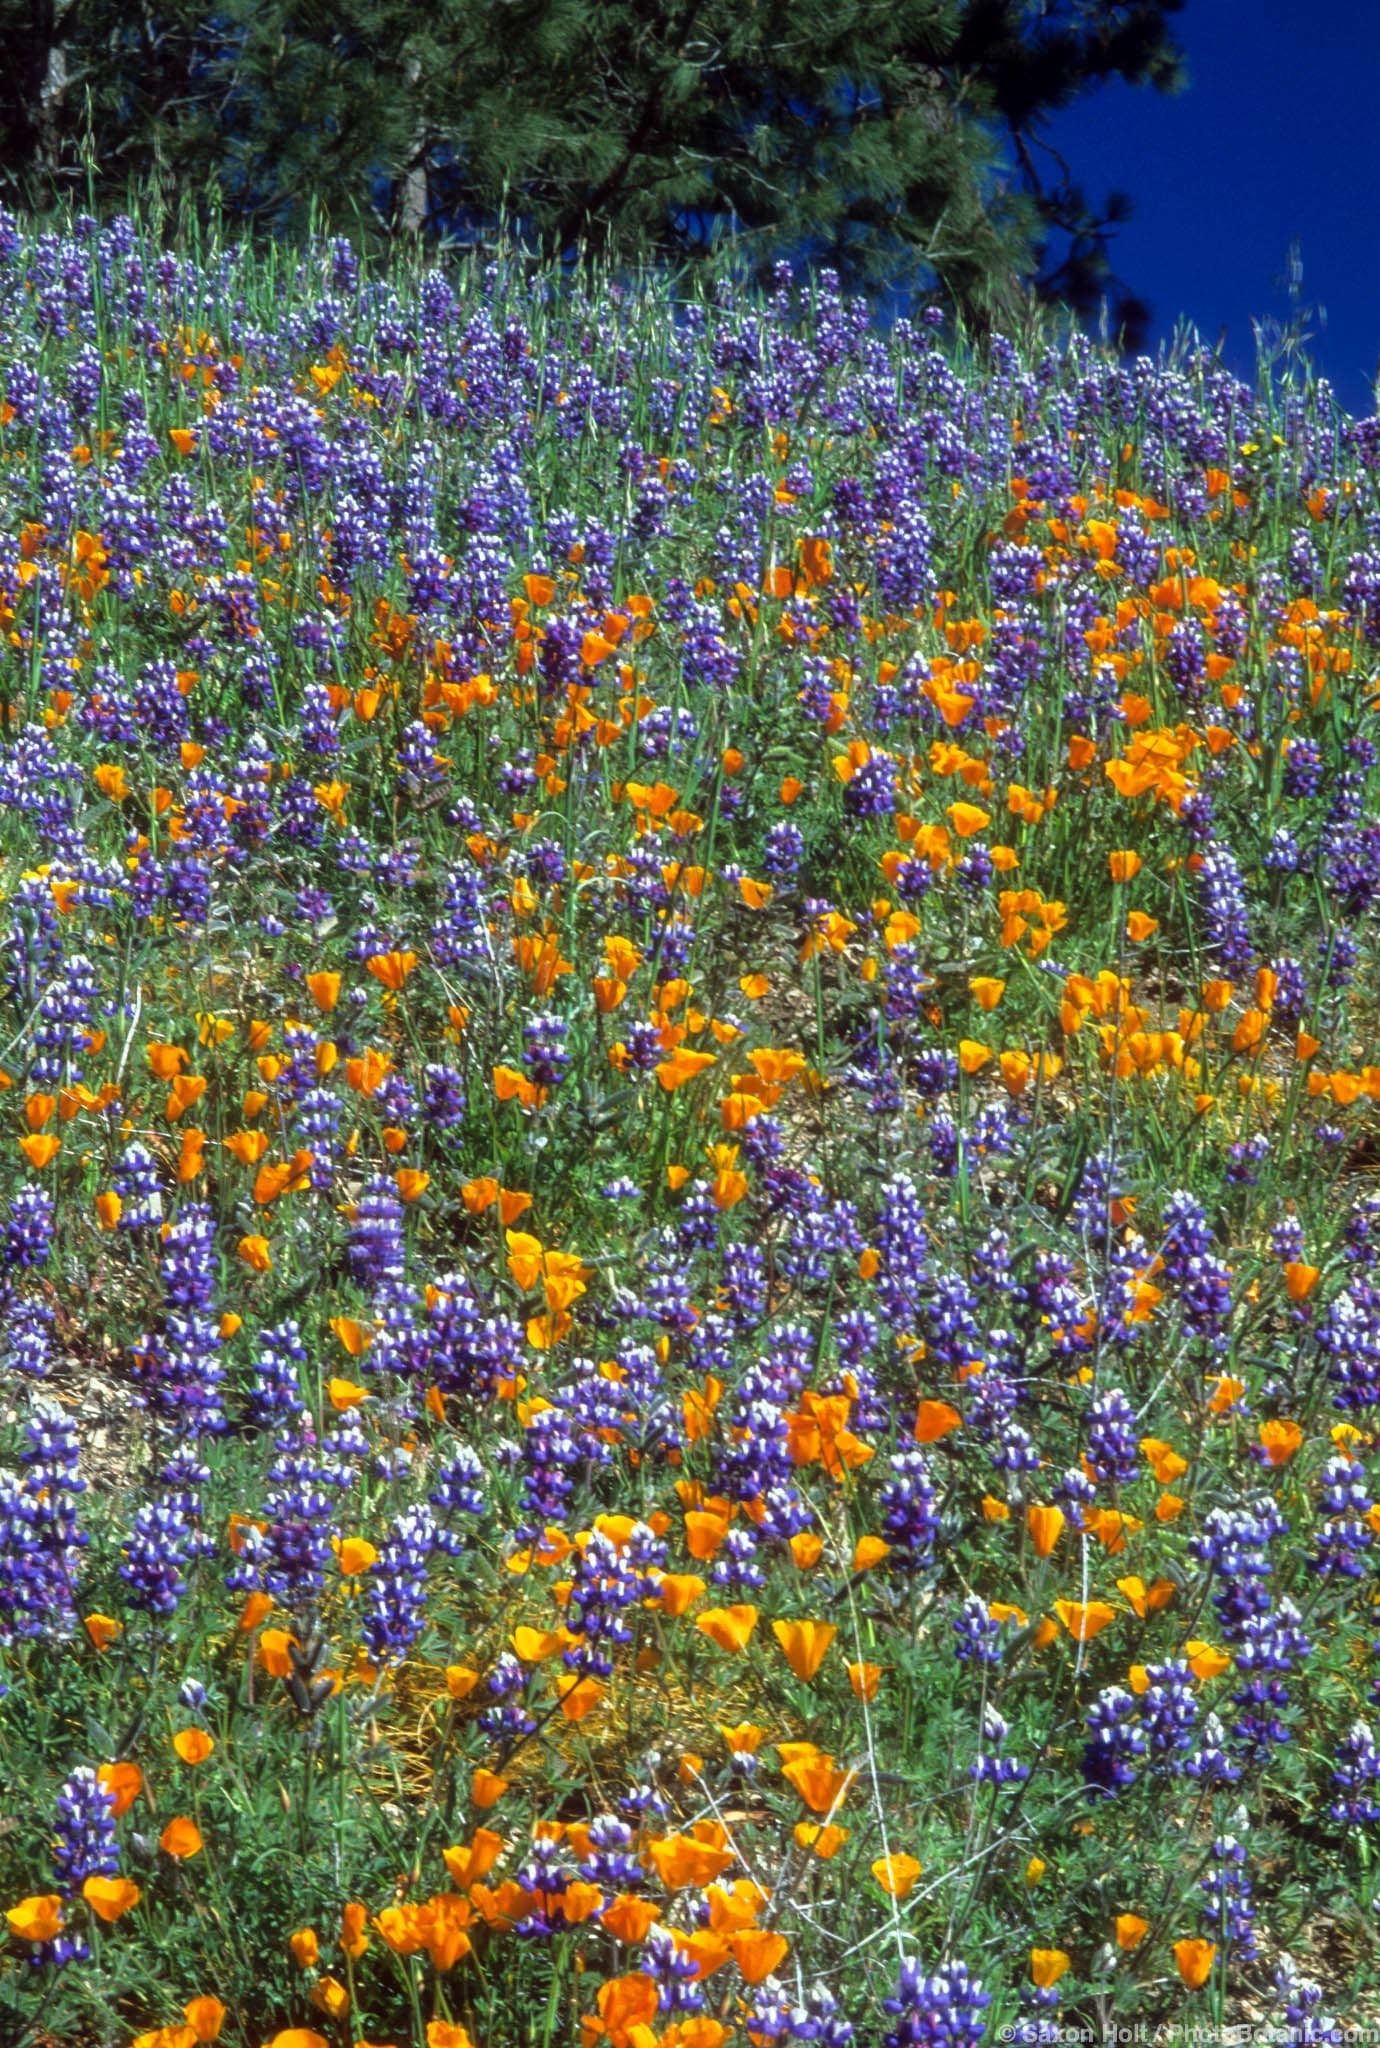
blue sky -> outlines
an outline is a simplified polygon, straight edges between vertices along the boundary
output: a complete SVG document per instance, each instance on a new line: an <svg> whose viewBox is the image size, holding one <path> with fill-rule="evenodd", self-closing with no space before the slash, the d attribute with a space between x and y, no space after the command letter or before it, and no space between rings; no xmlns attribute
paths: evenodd
<svg viewBox="0 0 1380 2048"><path fill-rule="evenodd" d="M1288 317L1287 271L1291 243L1302 263L1301 302L1314 309L1312 355L1352 412L1371 414L1380 342L1380 0L1187 0L1176 29L1188 59L1190 86L1176 98L1114 84L1088 97L1052 121L1047 133L1094 204L1113 188L1130 194L1135 215L1115 236L1113 260L1120 277L1152 304L1152 341L1168 335L1181 314L1212 344L1225 327L1224 353L1235 369L1249 374L1254 362L1253 318Z"/></svg>

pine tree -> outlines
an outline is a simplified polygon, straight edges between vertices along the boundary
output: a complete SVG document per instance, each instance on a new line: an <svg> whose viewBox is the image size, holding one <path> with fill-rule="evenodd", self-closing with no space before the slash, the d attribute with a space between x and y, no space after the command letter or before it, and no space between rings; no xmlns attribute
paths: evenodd
<svg viewBox="0 0 1380 2048"><path fill-rule="evenodd" d="M849 283L898 294L932 284L977 321L1009 314L1045 260L1047 290L1086 304L1106 277L1108 235L1126 206L1116 195L1098 215L1064 171L1042 175L1041 127L1049 114L1107 78L1172 88L1180 77L1169 21L1183 0L788 0L428 0L220 0L216 7L169 0L159 15L103 0L0 0L0 35L11 22L25 51L23 80L0 89L0 163L18 190L51 189L78 171L82 140L112 194L130 177L167 179L277 233L301 226L310 211L345 226L478 237L502 217L536 249L566 258L582 252L619 262L694 258L730 246L741 263L761 270L783 254L829 261Z"/></svg>

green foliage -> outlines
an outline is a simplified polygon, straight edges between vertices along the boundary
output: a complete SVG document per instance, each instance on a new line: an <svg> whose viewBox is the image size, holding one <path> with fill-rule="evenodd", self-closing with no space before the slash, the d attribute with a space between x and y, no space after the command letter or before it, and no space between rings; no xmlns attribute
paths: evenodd
<svg viewBox="0 0 1380 2048"><path fill-rule="evenodd" d="M132 222L40 231L0 216L0 2048L363 2048L786 2048L775 2018L817 1984L839 1999L855 2048L934 2048L900 1972L968 1968L990 1993L984 2048L1017 2028L1281 2020L1289 1954L1356 2021L1380 2000L1380 1754L1373 1748L1380 1414L1378 651L1380 443L1288 354L1249 391L1192 341L1131 374L1089 341L943 348L929 319L880 336L824 286L732 301L534 267L499 246L458 264L368 266L343 242L160 248ZM127 1802L77 1868L74 1795L99 1770ZM653 1982L665 1939L710 1969L687 2016ZM655 1988L652 2031L604 2019ZM1123 1731L1119 1780L1092 1736Z"/></svg>
<svg viewBox="0 0 1380 2048"><path fill-rule="evenodd" d="M618 262L703 257L726 244L759 273L782 254L828 259L850 283L893 294L937 286L972 319L1010 319L1054 232L1070 240L1062 262L1045 262L1046 287L1085 308L1107 284L1107 232L1125 208L1115 196L1100 218L1066 176L1050 188L1037 167L1045 116L1110 77L1171 88L1180 75L1168 23L1180 0L802 0L784 12L771 0L682 0L649 8L635 0L396 0L230 0L220 8L174 0L155 17L107 0L0 0L0 36L20 53L0 91L0 162L12 186L30 201L87 185L117 201L133 179L199 203L211 194L261 228L300 230L318 212L340 225L469 233L505 216L544 254L602 253Z"/></svg>

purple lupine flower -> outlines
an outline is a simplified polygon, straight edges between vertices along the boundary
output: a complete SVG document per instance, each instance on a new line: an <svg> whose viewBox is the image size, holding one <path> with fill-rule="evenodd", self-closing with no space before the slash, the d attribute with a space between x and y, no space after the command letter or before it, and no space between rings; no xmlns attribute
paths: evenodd
<svg viewBox="0 0 1380 2048"><path fill-rule="evenodd" d="M1229 1642L1235 1642L1247 1621L1268 1611L1269 1597L1265 1583L1274 1568L1268 1546L1289 1528L1272 1496L1260 1492L1236 1508L1215 1508L1205 1517L1202 1534L1193 1540L1192 1549L1201 1562L1211 1567L1216 1581L1214 1604L1223 1633Z"/></svg>
<svg viewBox="0 0 1380 2048"><path fill-rule="evenodd" d="M18 1473L0 1472L0 1646L24 1639L64 1639L74 1628L77 1572L89 1539L78 1523L77 1502L87 1485L79 1475L79 1446L76 1433L64 1412L47 1399L34 1398Z"/></svg>
<svg viewBox="0 0 1380 2048"><path fill-rule="evenodd" d="M904 1962L894 1994L882 2001L882 2009L895 2023L884 2038L884 2048L976 2048L988 2030L982 2015L992 2000L961 1962L947 1962L925 1975L917 1959Z"/></svg>
<svg viewBox="0 0 1380 2048"><path fill-rule="evenodd" d="M1341 1824L1349 1826L1370 1826L1380 1819L1380 1757L1368 1723L1358 1718L1337 1746L1335 1764L1331 1774L1331 1782L1338 1794L1329 1808L1330 1815Z"/></svg>
<svg viewBox="0 0 1380 2048"><path fill-rule="evenodd" d="M294 1421L306 1413L302 1389L301 1372L308 1362L308 1353L296 1320L290 1318L263 1331L258 1340L252 1364L253 1380L247 1399L247 1413L257 1427L266 1428Z"/></svg>
<svg viewBox="0 0 1380 2048"><path fill-rule="evenodd" d="M959 1662L981 1665L993 1665L999 1662L1001 1655L999 1626L989 1612L987 1604L977 1595L968 1595L953 1622L954 1654Z"/></svg>
<svg viewBox="0 0 1380 2048"><path fill-rule="evenodd" d="M1135 1782L1134 1760L1146 1753L1146 1740L1135 1724L1136 1701L1133 1695L1120 1686L1103 1688L1085 1719L1090 1738L1083 1751L1081 1769L1089 1797L1111 1798Z"/></svg>
<svg viewBox="0 0 1380 2048"><path fill-rule="evenodd" d="M147 1501L139 1506L124 1545L119 1575L126 1586L131 1605L163 1621L175 1614L186 1589L186 1570L194 1555L193 1532L185 1511L169 1502Z"/></svg>
<svg viewBox="0 0 1380 2048"><path fill-rule="evenodd" d="M1323 1471L1319 1506L1325 1518L1318 1531L1317 1548L1309 1564L1324 1578L1362 1578L1367 1566L1365 1554L1373 1545L1373 1532L1368 1519L1373 1505L1364 1468L1358 1461L1338 1456L1329 1460Z"/></svg>
<svg viewBox="0 0 1380 2048"><path fill-rule="evenodd" d="M989 1701L983 1708L981 1734L984 1747L969 1768L969 1776L976 1783L990 1783L1000 1789L1023 1783L1030 1775L1029 1767L1012 1757L1000 1753L1010 1730L1009 1723Z"/></svg>
<svg viewBox="0 0 1380 2048"><path fill-rule="evenodd" d="M52 1244L54 1215L52 1195L38 1183L28 1183L19 1188L12 1199L0 1250L0 1273L9 1274L38 1267L47 1260Z"/></svg>
<svg viewBox="0 0 1380 2048"><path fill-rule="evenodd" d="M435 1517L425 1504L404 1510L395 1518L368 1578L367 1603L361 1625L363 1641L375 1666L386 1667L399 1662L420 1636L424 1625L429 1561L438 1543Z"/></svg>
<svg viewBox="0 0 1380 2048"><path fill-rule="evenodd" d="M1120 1388L1110 1388L1095 1399L1088 1413L1086 1451L1087 1460L1097 1479L1121 1485L1129 1485L1138 1474L1138 1455L1135 1414L1125 1393Z"/></svg>
<svg viewBox="0 0 1380 2048"><path fill-rule="evenodd" d="M151 1226L162 1219L162 1196L157 1167L152 1155L140 1142L134 1141L127 1146L112 1170L112 1187L120 1195L122 1206L118 1226L123 1232Z"/></svg>
<svg viewBox="0 0 1380 2048"><path fill-rule="evenodd" d="M1172 1766L1179 1752L1191 1747L1197 1712L1193 1675L1186 1661L1177 1658L1167 1663L1147 1666L1148 1685L1140 1700L1141 1722L1146 1733L1151 1759Z"/></svg>
<svg viewBox="0 0 1380 2048"><path fill-rule="evenodd" d="M890 1568L910 1573L916 1572L930 1561L939 1529L939 1516L935 1501L935 1490L926 1459L918 1448L896 1452L890 1460L891 1476L878 1492L884 1534L892 1549Z"/></svg>
<svg viewBox="0 0 1380 2048"><path fill-rule="evenodd" d="M1208 1871L1199 1885L1206 1898L1205 1916L1208 1928L1220 1947L1239 1963L1253 1961L1259 1954L1250 1881L1246 1873L1247 1851L1234 1836L1224 1835L1214 1838Z"/></svg>

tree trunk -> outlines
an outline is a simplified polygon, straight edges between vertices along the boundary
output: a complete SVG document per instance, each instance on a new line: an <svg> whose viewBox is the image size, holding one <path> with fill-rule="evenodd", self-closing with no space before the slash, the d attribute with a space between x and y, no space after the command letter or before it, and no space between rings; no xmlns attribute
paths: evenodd
<svg viewBox="0 0 1380 2048"><path fill-rule="evenodd" d="M398 206L398 226L405 235L420 236L426 225L429 208L429 191L426 158L430 148L425 119L419 119L409 166L403 174L401 195ZM407 88L416 96L422 75L420 61L414 58L406 65Z"/></svg>

